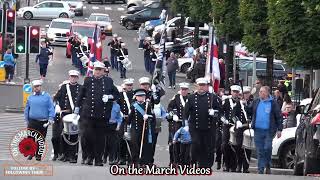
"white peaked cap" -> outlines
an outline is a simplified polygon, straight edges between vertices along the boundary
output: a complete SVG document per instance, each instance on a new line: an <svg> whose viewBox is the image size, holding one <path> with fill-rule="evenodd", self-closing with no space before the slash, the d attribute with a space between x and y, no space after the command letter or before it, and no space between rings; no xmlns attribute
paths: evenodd
<svg viewBox="0 0 320 180"><path fill-rule="evenodd" d="M79 76L80 73L76 70L71 70L68 72L69 76Z"/></svg>
<svg viewBox="0 0 320 180"><path fill-rule="evenodd" d="M208 84L208 80L205 78L198 78L196 81L197 84Z"/></svg>
<svg viewBox="0 0 320 180"><path fill-rule="evenodd" d="M123 80L123 83L124 85L129 84L133 84L134 83L134 79L131 78Z"/></svg>
<svg viewBox="0 0 320 180"><path fill-rule="evenodd" d="M126 46L126 44L125 43L121 43L121 46Z"/></svg>
<svg viewBox="0 0 320 180"><path fill-rule="evenodd" d="M101 61L98 61L94 62L93 66L94 64L94 68L105 68L105 67L104 63L100 62Z"/></svg>
<svg viewBox="0 0 320 180"><path fill-rule="evenodd" d="M179 84L180 88L185 88L189 89L190 84L185 82Z"/></svg>
<svg viewBox="0 0 320 180"><path fill-rule="evenodd" d="M150 82L150 78L147 77L143 77L139 79L139 83L142 84L148 83L151 84Z"/></svg>
<svg viewBox="0 0 320 180"><path fill-rule="evenodd" d="M119 36L117 34L113 34L114 39L115 38Z"/></svg>
<svg viewBox="0 0 320 180"><path fill-rule="evenodd" d="M238 85L233 85L230 87L231 91L237 91L241 92L241 87Z"/></svg>
<svg viewBox="0 0 320 180"><path fill-rule="evenodd" d="M42 80L36 80L32 81L32 86L39 86L40 85L41 86L43 82Z"/></svg>
<svg viewBox="0 0 320 180"><path fill-rule="evenodd" d="M244 86L243 89L243 93L250 93L251 91L251 87L249 86Z"/></svg>

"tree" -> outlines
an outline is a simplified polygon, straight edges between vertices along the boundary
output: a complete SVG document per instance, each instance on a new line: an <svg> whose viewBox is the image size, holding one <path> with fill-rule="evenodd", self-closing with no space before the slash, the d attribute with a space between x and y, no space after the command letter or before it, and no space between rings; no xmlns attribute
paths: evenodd
<svg viewBox="0 0 320 180"><path fill-rule="evenodd" d="M269 27L267 18L268 18L267 0L240 0L240 19L244 29L244 35L242 41L251 53L252 52L258 53L258 54L267 56L267 64L266 75L267 73L266 81L267 85L271 87L272 86L273 70L273 65L274 51L270 43L268 33Z"/></svg>
<svg viewBox="0 0 320 180"><path fill-rule="evenodd" d="M199 47L199 24L202 23L208 23L212 21L211 13L212 9L210 0L189 0L187 1L188 5L189 13L191 20L195 22L194 41L194 45L196 48Z"/></svg>
<svg viewBox="0 0 320 180"><path fill-rule="evenodd" d="M268 2L270 31L270 41L277 54L283 57L288 64L293 67L300 67L317 69L320 68L320 42L319 38L320 26L320 4L318 0L283 0L279 1L275 0L271 0Z"/></svg>
<svg viewBox="0 0 320 180"><path fill-rule="evenodd" d="M188 16L189 12L188 2L187 4L185 1L177 0L172 0L171 5L171 11L172 11L176 14L181 14L181 17L179 27L179 34L181 38L183 36L183 32L185 23L185 17Z"/></svg>
<svg viewBox="0 0 320 180"><path fill-rule="evenodd" d="M242 38L243 34L243 29L240 23L239 10L239 0L211 0L214 20L214 25L217 31L218 37L220 37L220 39L224 39L227 45L227 54L225 58L226 66L226 72L232 72L232 68L233 56L229 56L234 53L232 47L230 47L230 43L236 42L240 42ZM231 73L226 73L226 78L224 79L229 79L229 77ZM229 85L228 83L227 86Z"/></svg>

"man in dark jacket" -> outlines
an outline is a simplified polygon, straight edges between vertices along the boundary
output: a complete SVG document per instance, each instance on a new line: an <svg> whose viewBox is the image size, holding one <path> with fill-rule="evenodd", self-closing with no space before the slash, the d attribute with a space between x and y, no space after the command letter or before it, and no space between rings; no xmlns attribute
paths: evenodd
<svg viewBox="0 0 320 180"><path fill-rule="evenodd" d="M112 41L108 43L108 46L110 46L110 56L111 54L110 58L111 64L112 69L116 69L118 72L118 68L117 55L119 50L120 44L117 38L118 37L116 33L115 35L114 33Z"/></svg>
<svg viewBox="0 0 320 180"><path fill-rule="evenodd" d="M39 63L40 69L40 75L41 77L39 78L44 79L46 77L47 69L47 67L49 63L49 56L53 54L51 50L52 49L50 49L46 47L46 43L45 42L41 42L41 46L40 55L39 53L36 57L36 63Z"/></svg>
<svg viewBox="0 0 320 180"><path fill-rule="evenodd" d="M117 55L118 57L120 72L120 78L126 78L126 68L123 63L124 63L123 59L124 60L128 58L128 49L124 46L126 46L125 43L121 43L121 48L119 50Z"/></svg>
<svg viewBox="0 0 320 180"><path fill-rule="evenodd" d="M252 129L254 129L254 139L258 157L258 173L263 174L266 168L266 174L271 174L271 168L270 170L271 165L272 145L272 140L276 134L279 139L281 136L281 132L283 128L282 119L280 108L278 104L270 95L270 89L267 85L260 88L259 94L259 98L253 102L252 111Z"/></svg>

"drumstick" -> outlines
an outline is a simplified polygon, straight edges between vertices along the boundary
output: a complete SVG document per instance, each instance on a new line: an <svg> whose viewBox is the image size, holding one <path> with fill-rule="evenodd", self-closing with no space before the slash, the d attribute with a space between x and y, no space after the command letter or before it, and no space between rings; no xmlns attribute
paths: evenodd
<svg viewBox="0 0 320 180"><path fill-rule="evenodd" d="M144 138L144 136L146 124L147 119L146 121L144 118L143 127L141 140L140 149L139 159L141 159L142 153L143 144ZM149 102L149 100L146 101L145 114L147 114L147 110Z"/></svg>
<svg viewBox="0 0 320 180"><path fill-rule="evenodd" d="M50 124L50 122L46 122L48 123L43 124L44 129L45 128L49 126Z"/></svg>

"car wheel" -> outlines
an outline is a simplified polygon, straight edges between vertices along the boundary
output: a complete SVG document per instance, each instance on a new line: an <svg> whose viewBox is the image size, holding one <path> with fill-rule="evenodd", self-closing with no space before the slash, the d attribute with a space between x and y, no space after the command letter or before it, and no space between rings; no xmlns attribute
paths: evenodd
<svg viewBox="0 0 320 180"><path fill-rule="evenodd" d="M25 12L23 15L24 19L29 20L33 18L33 14L29 11Z"/></svg>
<svg viewBox="0 0 320 180"><path fill-rule="evenodd" d="M281 167L284 168L289 169L293 169L294 165L295 155L295 144L287 144L284 148L281 153L280 158Z"/></svg>
<svg viewBox="0 0 320 180"><path fill-rule="evenodd" d="M67 13L61 13L59 16L59 18L68 18L69 17Z"/></svg>
<svg viewBox="0 0 320 180"><path fill-rule="evenodd" d="M134 25L132 21L126 21L125 25L126 29L130 30L134 29Z"/></svg>
<svg viewBox="0 0 320 180"><path fill-rule="evenodd" d="M186 73L191 65L190 63L185 63L187 64L183 64L181 67L181 71L182 73Z"/></svg>
<svg viewBox="0 0 320 180"><path fill-rule="evenodd" d="M303 175L307 176L308 174L312 174L319 173L320 171L320 169L318 165L319 164L317 159L314 159L307 156L307 154L305 154L305 157L303 169Z"/></svg>

